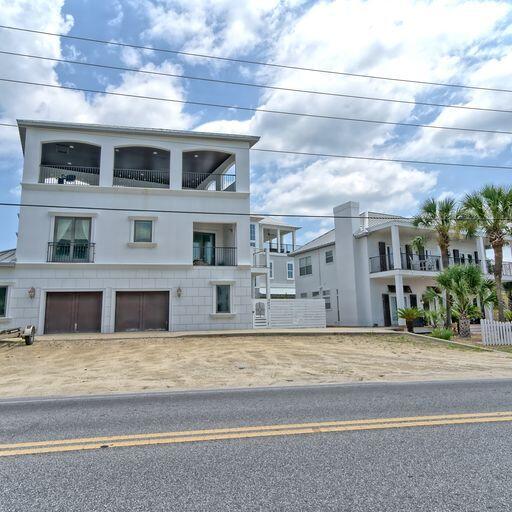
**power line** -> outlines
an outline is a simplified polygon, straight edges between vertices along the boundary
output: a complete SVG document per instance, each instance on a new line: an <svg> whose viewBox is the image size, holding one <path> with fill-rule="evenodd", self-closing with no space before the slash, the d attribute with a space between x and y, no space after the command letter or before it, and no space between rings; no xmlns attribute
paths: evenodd
<svg viewBox="0 0 512 512"><path fill-rule="evenodd" d="M180 100L176 99L116 92L70 86L43 83L11 79L4 78L0 78L0 81L5 82L36 86L101 94L123 97L160 101L206 107L210 107L223 109L247 111L299 117L355 122L369 124L378 124L409 127L437 129L455 131L512 135L512 131L493 130L462 127L454 127L435 125L431 125L419 123L397 122L338 116L294 112L252 107L245 107L239 106L187 100Z"/></svg>
<svg viewBox="0 0 512 512"><path fill-rule="evenodd" d="M117 211L125 212L150 213L188 214L201 215L212 215L217 216L221 215L232 216L276 217L299 218L332 219L359 219L390 220L411 221L414 217L410 217L387 215L380 215L370 214L366 216L359 215L353 216L348 215L310 214L276 213L238 212L221 212L201 211L154 209L128 208L110 207L88 206L66 205L51 205L36 203L22 203L0 202L0 206L15 207L23 207L84 210ZM512 222L512 219L504 218L490 218L487 220L499 220ZM459 220L472 220L474 219L460 217Z"/></svg>
<svg viewBox="0 0 512 512"><path fill-rule="evenodd" d="M352 155L347 155L332 153L326 153L285 150L266 148L253 148L249 151L257 152L314 157L331 158L348 159L368 161L377 161L418 165L448 166L455 167L482 168L500 170L512 170L512 166L484 164L459 163L453 162L433 161L398 159L389 158ZM211 145L202 143L201 147L210 147L220 149L234 150L239 148L227 145ZM0 122L0 126L18 128L17 124Z"/></svg>
<svg viewBox="0 0 512 512"><path fill-rule="evenodd" d="M62 59L0 50L0 54L36 59L54 62L121 71L133 72L150 75L216 83L281 91L302 93L327 96L394 103L447 108L510 114L512 110L462 105L457 105L441 103L436 103L413 100L406 100L349 94L305 89L301 89L263 84L211 78L148 70L129 67L111 65L66 59Z"/></svg>
<svg viewBox="0 0 512 512"><path fill-rule="evenodd" d="M57 37L101 44L159 52L229 62L262 66L285 69L321 73L334 75L355 77L425 85L468 89L486 91L511 93L512 89L506 89L467 85L467 84L448 83L418 80L384 76L364 74L291 65L245 59L227 57L177 50L110 41L94 38L57 33L24 28L6 25L0 25L0 28L30 33Z"/></svg>

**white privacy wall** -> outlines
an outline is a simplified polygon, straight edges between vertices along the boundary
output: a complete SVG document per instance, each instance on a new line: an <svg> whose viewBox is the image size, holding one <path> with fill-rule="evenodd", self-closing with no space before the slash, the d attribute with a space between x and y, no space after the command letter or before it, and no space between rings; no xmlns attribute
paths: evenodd
<svg viewBox="0 0 512 512"><path fill-rule="evenodd" d="M322 328L326 327L326 321L325 304L324 299L271 299L270 304L270 318L269 327L274 328Z"/></svg>

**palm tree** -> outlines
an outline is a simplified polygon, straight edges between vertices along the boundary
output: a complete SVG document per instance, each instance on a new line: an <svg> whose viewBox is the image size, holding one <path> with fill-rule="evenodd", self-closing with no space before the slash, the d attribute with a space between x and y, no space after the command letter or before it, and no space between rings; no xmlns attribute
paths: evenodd
<svg viewBox="0 0 512 512"><path fill-rule="evenodd" d="M416 227L422 227L434 230L436 233L437 243L440 249L442 264L444 269L448 268L449 264L449 250L451 238L451 232L456 228L459 215L459 209L454 199L448 198L441 200L437 200L433 198L429 198L422 205L419 213L413 217L413 225ZM446 305L446 313L445 326L450 329L452 320L451 315L451 306L449 298L447 298Z"/></svg>
<svg viewBox="0 0 512 512"><path fill-rule="evenodd" d="M444 269L436 278L437 283L445 290L451 298L453 313L457 316L459 323L459 333L461 337L470 337L470 319L480 317L480 310L475 303L478 296L482 302L483 306L493 302L495 298L493 291L493 286L485 279L480 267L470 265L466 266L462 265L457 265Z"/></svg>
<svg viewBox="0 0 512 512"><path fill-rule="evenodd" d="M498 314L500 322L505 320L504 312L505 308L503 297L502 272L503 256L503 246L507 243L506 237L512 233L511 223L512 215L512 188L488 185L477 192L466 195L462 205L461 214L461 226L469 237L476 235L479 230L483 231L491 244L494 254L494 262L492 269L496 286L496 292L498 300Z"/></svg>
<svg viewBox="0 0 512 512"><path fill-rule="evenodd" d="M408 332L414 332L414 321L422 317L424 312L416 308L402 308L397 310L398 317L405 320Z"/></svg>

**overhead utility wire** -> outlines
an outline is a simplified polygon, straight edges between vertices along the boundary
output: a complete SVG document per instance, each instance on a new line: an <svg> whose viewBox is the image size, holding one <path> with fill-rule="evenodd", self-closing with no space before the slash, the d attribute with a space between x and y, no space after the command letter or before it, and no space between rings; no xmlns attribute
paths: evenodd
<svg viewBox="0 0 512 512"><path fill-rule="evenodd" d="M457 167L480 168L503 170L512 170L512 166L485 164L458 163L454 162L430 161L386 158L384 157L375 157L351 155L345 155L333 153L304 152L289 150L282 150L266 148L253 148L249 149L254 152L274 153L281 154L315 157L349 159L369 161L377 161L423 165L446 166ZM220 149L226 149L231 150L240 149L239 147L224 145L214 145L201 143L201 147L210 147ZM18 128L17 124L0 122L0 126ZM186 145L186 143L180 143L176 143Z"/></svg>
<svg viewBox="0 0 512 512"><path fill-rule="evenodd" d="M308 218L329 219L363 219L394 220L411 221L414 217L409 217L386 215L349 215L294 214L286 213L229 212L194 211L184 210L146 209L136 208L102 207L94 206L60 205L51 205L35 203L22 203L0 202L0 206L17 207L51 208L62 209L89 210L112 211L133 212L185 214L204 215L212 215L268 217ZM490 218L487 220L504 220L512 223L512 219L504 218L500 219L496 218ZM461 217L459 220L472 220L474 219Z"/></svg>
<svg viewBox="0 0 512 512"><path fill-rule="evenodd" d="M357 77L371 79L410 83L424 85L448 87L487 91L512 93L511 89L496 88L453 83L448 83L392 77L357 73L315 68L300 66L228 57L169 49L111 41L94 38L57 33L37 30L7 25L0 25L0 28L17 31L63 38L88 42L159 52L201 58L237 63L263 66L277 68L320 73L335 75Z"/></svg>
<svg viewBox="0 0 512 512"><path fill-rule="evenodd" d="M449 108L499 113L512 113L512 110L463 105L459 105L440 103L436 103L413 100L405 100L390 98L375 97L306 89L300 89L288 87L220 79L149 70L130 67L103 64L66 59L62 59L22 53L0 50L0 54L23 57L54 62L84 66L150 75L216 83L281 91L302 93L335 97L375 101L414 105Z"/></svg>
<svg viewBox="0 0 512 512"><path fill-rule="evenodd" d="M482 129L462 127L455 127L436 125L431 125L419 123L397 122L327 115L286 111L253 107L245 107L232 105L167 98L116 92L70 86L51 84L4 78L0 78L0 81L5 82L68 90L78 91L116 96L168 102L174 103L217 108L266 113L291 116L343 121L354 122L369 124L379 124L408 127L437 129L454 131L486 133L512 135L512 131Z"/></svg>

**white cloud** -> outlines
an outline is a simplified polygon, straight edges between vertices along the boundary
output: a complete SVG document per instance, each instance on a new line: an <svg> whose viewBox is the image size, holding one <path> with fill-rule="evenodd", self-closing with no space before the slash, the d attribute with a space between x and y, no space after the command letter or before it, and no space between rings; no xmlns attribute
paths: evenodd
<svg viewBox="0 0 512 512"><path fill-rule="evenodd" d="M109 20L108 23L109 26L114 27L120 26L124 18L124 14L123 7L120 1L118 0L113 0L112 7L112 8L114 12L114 17Z"/></svg>

